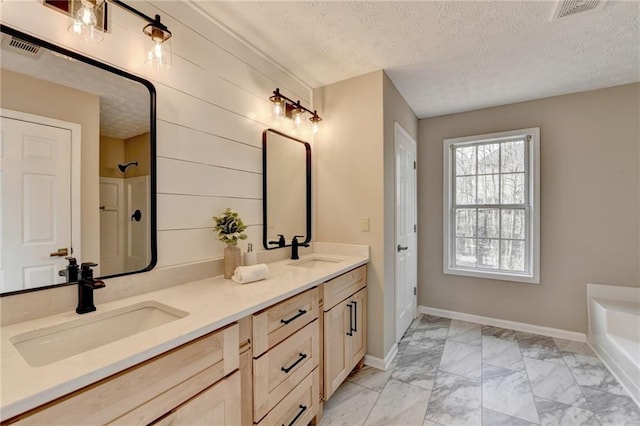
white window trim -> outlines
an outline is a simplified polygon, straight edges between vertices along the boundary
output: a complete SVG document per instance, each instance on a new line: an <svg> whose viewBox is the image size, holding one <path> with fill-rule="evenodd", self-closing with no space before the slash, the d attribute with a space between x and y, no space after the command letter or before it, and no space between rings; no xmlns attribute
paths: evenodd
<svg viewBox="0 0 640 426"><path fill-rule="evenodd" d="M540 131L540 127L457 138L443 140L443 273L447 274L536 284L540 283ZM529 238L530 250L530 257L528 261L531 266L530 273L513 273L477 270L454 267L452 263L453 233L454 225L451 218L451 208L453 200L453 180L451 176L453 165L452 145L470 144L523 137L527 135L531 136L528 154L528 163L529 173L528 188L530 200L530 223L531 229Z"/></svg>

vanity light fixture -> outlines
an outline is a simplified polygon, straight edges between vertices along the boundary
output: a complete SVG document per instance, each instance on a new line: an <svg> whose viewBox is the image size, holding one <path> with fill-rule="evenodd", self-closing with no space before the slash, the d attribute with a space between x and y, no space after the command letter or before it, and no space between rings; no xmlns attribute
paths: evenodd
<svg viewBox="0 0 640 426"><path fill-rule="evenodd" d="M158 69L171 67L172 58L171 49L171 38L172 34L169 30L166 25L162 24L160 15L156 14L154 19L148 16L120 0L81 0L82 5L74 17L73 22L69 29L72 34L83 37L85 41L96 43L100 42L103 38L96 26L98 21L97 20L96 10L103 6L107 2L116 5L141 18L148 23L143 28L143 33L149 38L145 43L145 63L146 63Z"/></svg>
<svg viewBox="0 0 640 426"><path fill-rule="evenodd" d="M273 91L273 95L268 98L273 104L273 113L275 118L277 118L285 116L293 120L293 124L296 129L302 128L304 124L304 114L308 112L311 116L309 119L312 124L313 133L317 134L319 130L319 122L322 121L316 110L313 111L301 105L300 101L294 101L280 93L279 88L277 88Z"/></svg>

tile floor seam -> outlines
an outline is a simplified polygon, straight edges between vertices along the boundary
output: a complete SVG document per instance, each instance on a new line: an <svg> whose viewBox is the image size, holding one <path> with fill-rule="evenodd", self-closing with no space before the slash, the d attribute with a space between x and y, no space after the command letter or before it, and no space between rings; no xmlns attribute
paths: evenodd
<svg viewBox="0 0 640 426"><path fill-rule="evenodd" d="M529 387L532 395L535 409L538 420L537 425L541 425L540 413L535 399L536 395L534 393L533 388L527 367L525 361L524 363L524 358L531 358L524 355L521 348L517 333L516 333L515 337L518 348L519 349L524 368L524 372L527 378L527 382L529 383ZM555 341L554 344L555 347Z"/></svg>

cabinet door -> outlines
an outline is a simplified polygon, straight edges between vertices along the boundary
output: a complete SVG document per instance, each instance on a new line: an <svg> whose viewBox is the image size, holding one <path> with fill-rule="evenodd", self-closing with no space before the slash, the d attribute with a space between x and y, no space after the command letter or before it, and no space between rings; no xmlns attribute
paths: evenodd
<svg viewBox="0 0 640 426"><path fill-rule="evenodd" d="M162 418L154 424L163 426L174 425L186 425L195 426L200 425L219 426L223 426L227 425L231 426L240 424L241 418L240 399L241 401L240 382L240 372L236 371L234 374L212 386L177 408L168 415Z"/></svg>
<svg viewBox="0 0 640 426"><path fill-rule="evenodd" d="M351 310L349 301L345 300L326 312L324 317L324 399L328 400L333 393L348 375L351 370L351 363L349 343L350 336L346 333L350 333L351 319Z"/></svg>
<svg viewBox="0 0 640 426"><path fill-rule="evenodd" d="M350 356L349 366L350 370L366 355L366 329L367 307L367 289L365 288L356 293L348 299L352 306L353 311L352 330L352 335L347 338Z"/></svg>

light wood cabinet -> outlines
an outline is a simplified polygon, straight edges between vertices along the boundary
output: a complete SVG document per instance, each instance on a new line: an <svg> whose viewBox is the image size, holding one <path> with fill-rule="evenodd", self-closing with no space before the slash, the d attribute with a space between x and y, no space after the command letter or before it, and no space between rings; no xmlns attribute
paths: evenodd
<svg viewBox="0 0 640 426"><path fill-rule="evenodd" d="M323 288L324 302L323 353L324 365L323 374L324 378L323 399L327 401L353 369L363 358L366 353L366 328L367 308L366 267L363 266L336 278L324 284Z"/></svg>
<svg viewBox="0 0 640 426"><path fill-rule="evenodd" d="M205 390L178 407L165 416L151 424L162 426L182 425L225 426L239 425L241 420L240 401L240 391L241 383L240 372L236 371L235 373Z"/></svg>
<svg viewBox="0 0 640 426"><path fill-rule="evenodd" d="M239 364L238 347L238 325L235 324L195 340L77 391L9 420L3 424L37 425L50 424L78 425L131 424L149 424L173 409L189 400L238 368ZM239 402L240 394L239 389L235 395L228 394L228 398L236 398Z"/></svg>
<svg viewBox="0 0 640 426"><path fill-rule="evenodd" d="M320 402L320 393L319 388L320 378L318 366L321 360L319 291L316 287L253 315L253 419L255 424L264 425L284 424L307 425L318 413Z"/></svg>

